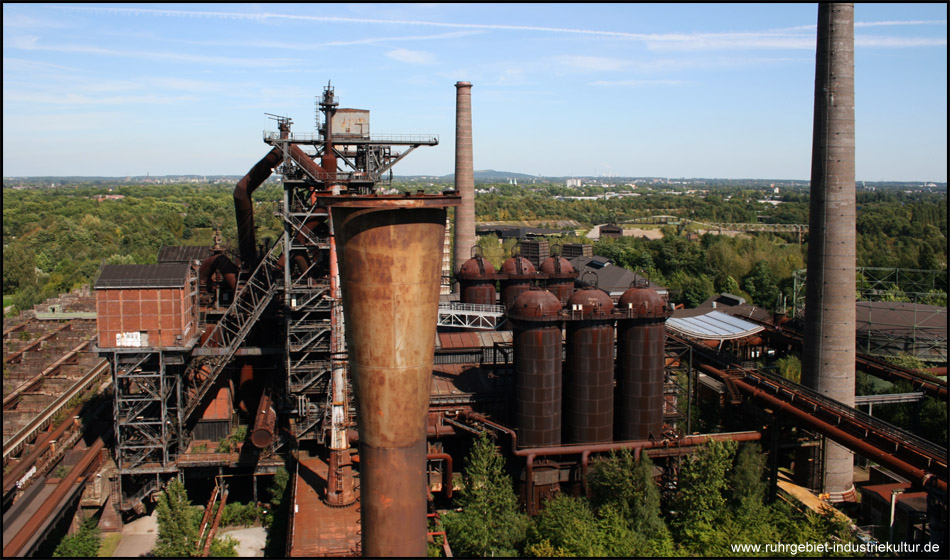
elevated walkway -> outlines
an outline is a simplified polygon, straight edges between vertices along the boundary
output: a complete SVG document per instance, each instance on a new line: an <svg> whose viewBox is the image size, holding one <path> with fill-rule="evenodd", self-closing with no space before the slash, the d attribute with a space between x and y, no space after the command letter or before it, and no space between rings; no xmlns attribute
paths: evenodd
<svg viewBox="0 0 950 560"><path fill-rule="evenodd" d="M453 302L451 303L440 303L439 307L438 326L493 330L505 320L504 307L499 305L467 304Z"/></svg>

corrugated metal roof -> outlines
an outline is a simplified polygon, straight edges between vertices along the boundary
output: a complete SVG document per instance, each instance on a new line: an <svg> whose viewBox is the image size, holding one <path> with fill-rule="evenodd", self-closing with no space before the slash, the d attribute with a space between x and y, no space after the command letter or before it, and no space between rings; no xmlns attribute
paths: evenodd
<svg viewBox="0 0 950 560"><path fill-rule="evenodd" d="M190 263L196 260L203 260L211 254L211 248L208 246L162 246L158 252L157 262L161 264L168 263Z"/></svg>
<svg viewBox="0 0 950 560"><path fill-rule="evenodd" d="M96 282L95 289L151 288L180 288L184 286L190 270L190 264L182 263L173 263L171 264L122 265L104 265Z"/></svg>
<svg viewBox="0 0 950 560"><path fill-rule="evenodd" d="M669 329L687 336L703 339L728 340L742 338L762 331L763 327L754 324L718 311L712 311L703 315L681 318L674 317L669 319L666 324Z"/></svg>

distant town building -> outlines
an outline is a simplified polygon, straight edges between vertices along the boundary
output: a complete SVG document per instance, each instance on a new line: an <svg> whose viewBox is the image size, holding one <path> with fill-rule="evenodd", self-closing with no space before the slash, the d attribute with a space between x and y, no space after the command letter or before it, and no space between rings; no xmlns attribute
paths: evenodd
<svg viewBox="0 0 950 560"><path fill-rule="evenodd" d="M569 188L578 188L582 186L582 179L578 178L570 178L566 180L566 186Z"/></svg>

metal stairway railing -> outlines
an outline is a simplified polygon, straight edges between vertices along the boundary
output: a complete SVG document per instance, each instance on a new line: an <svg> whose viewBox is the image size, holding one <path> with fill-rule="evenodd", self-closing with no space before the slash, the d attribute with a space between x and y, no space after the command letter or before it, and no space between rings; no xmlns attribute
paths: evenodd
<svg viewBox="0 0 950 560"><path fill-rule="evenodd" d="M223 369L230 361L282 284L282 269L278 267L277 255L283 246L279 240L268 252L246 282L237 292L231 305L204 342L203 347L216 345L221 351L213 355L193 360L185 374L185 379L189 381L188 400L181 417L186 421L194 412ZM210 369L204 377L199 378L201 368L206 366Z"/></svg>

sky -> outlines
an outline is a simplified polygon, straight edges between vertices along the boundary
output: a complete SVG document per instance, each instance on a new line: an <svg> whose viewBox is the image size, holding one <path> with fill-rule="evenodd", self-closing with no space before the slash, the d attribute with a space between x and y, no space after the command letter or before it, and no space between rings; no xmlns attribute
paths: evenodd
<svg viewBox="0 0 950 560"><path fill-rule="evenodd" d="M3 3L3 176L242 175L269 151L261 135L277 126L265 113L292 117L294 133L314 132L315 102L330 81L342 107L371 110L371 134L435 134L441 144L417 149L393 169L396 175L442 175L454 172L455 82L471 81L474 167L547 176L603 176L809 180L812 144L817 4L22 4ZM947 3L855 5L856 177L858 181L947 181Z"/></svg>

